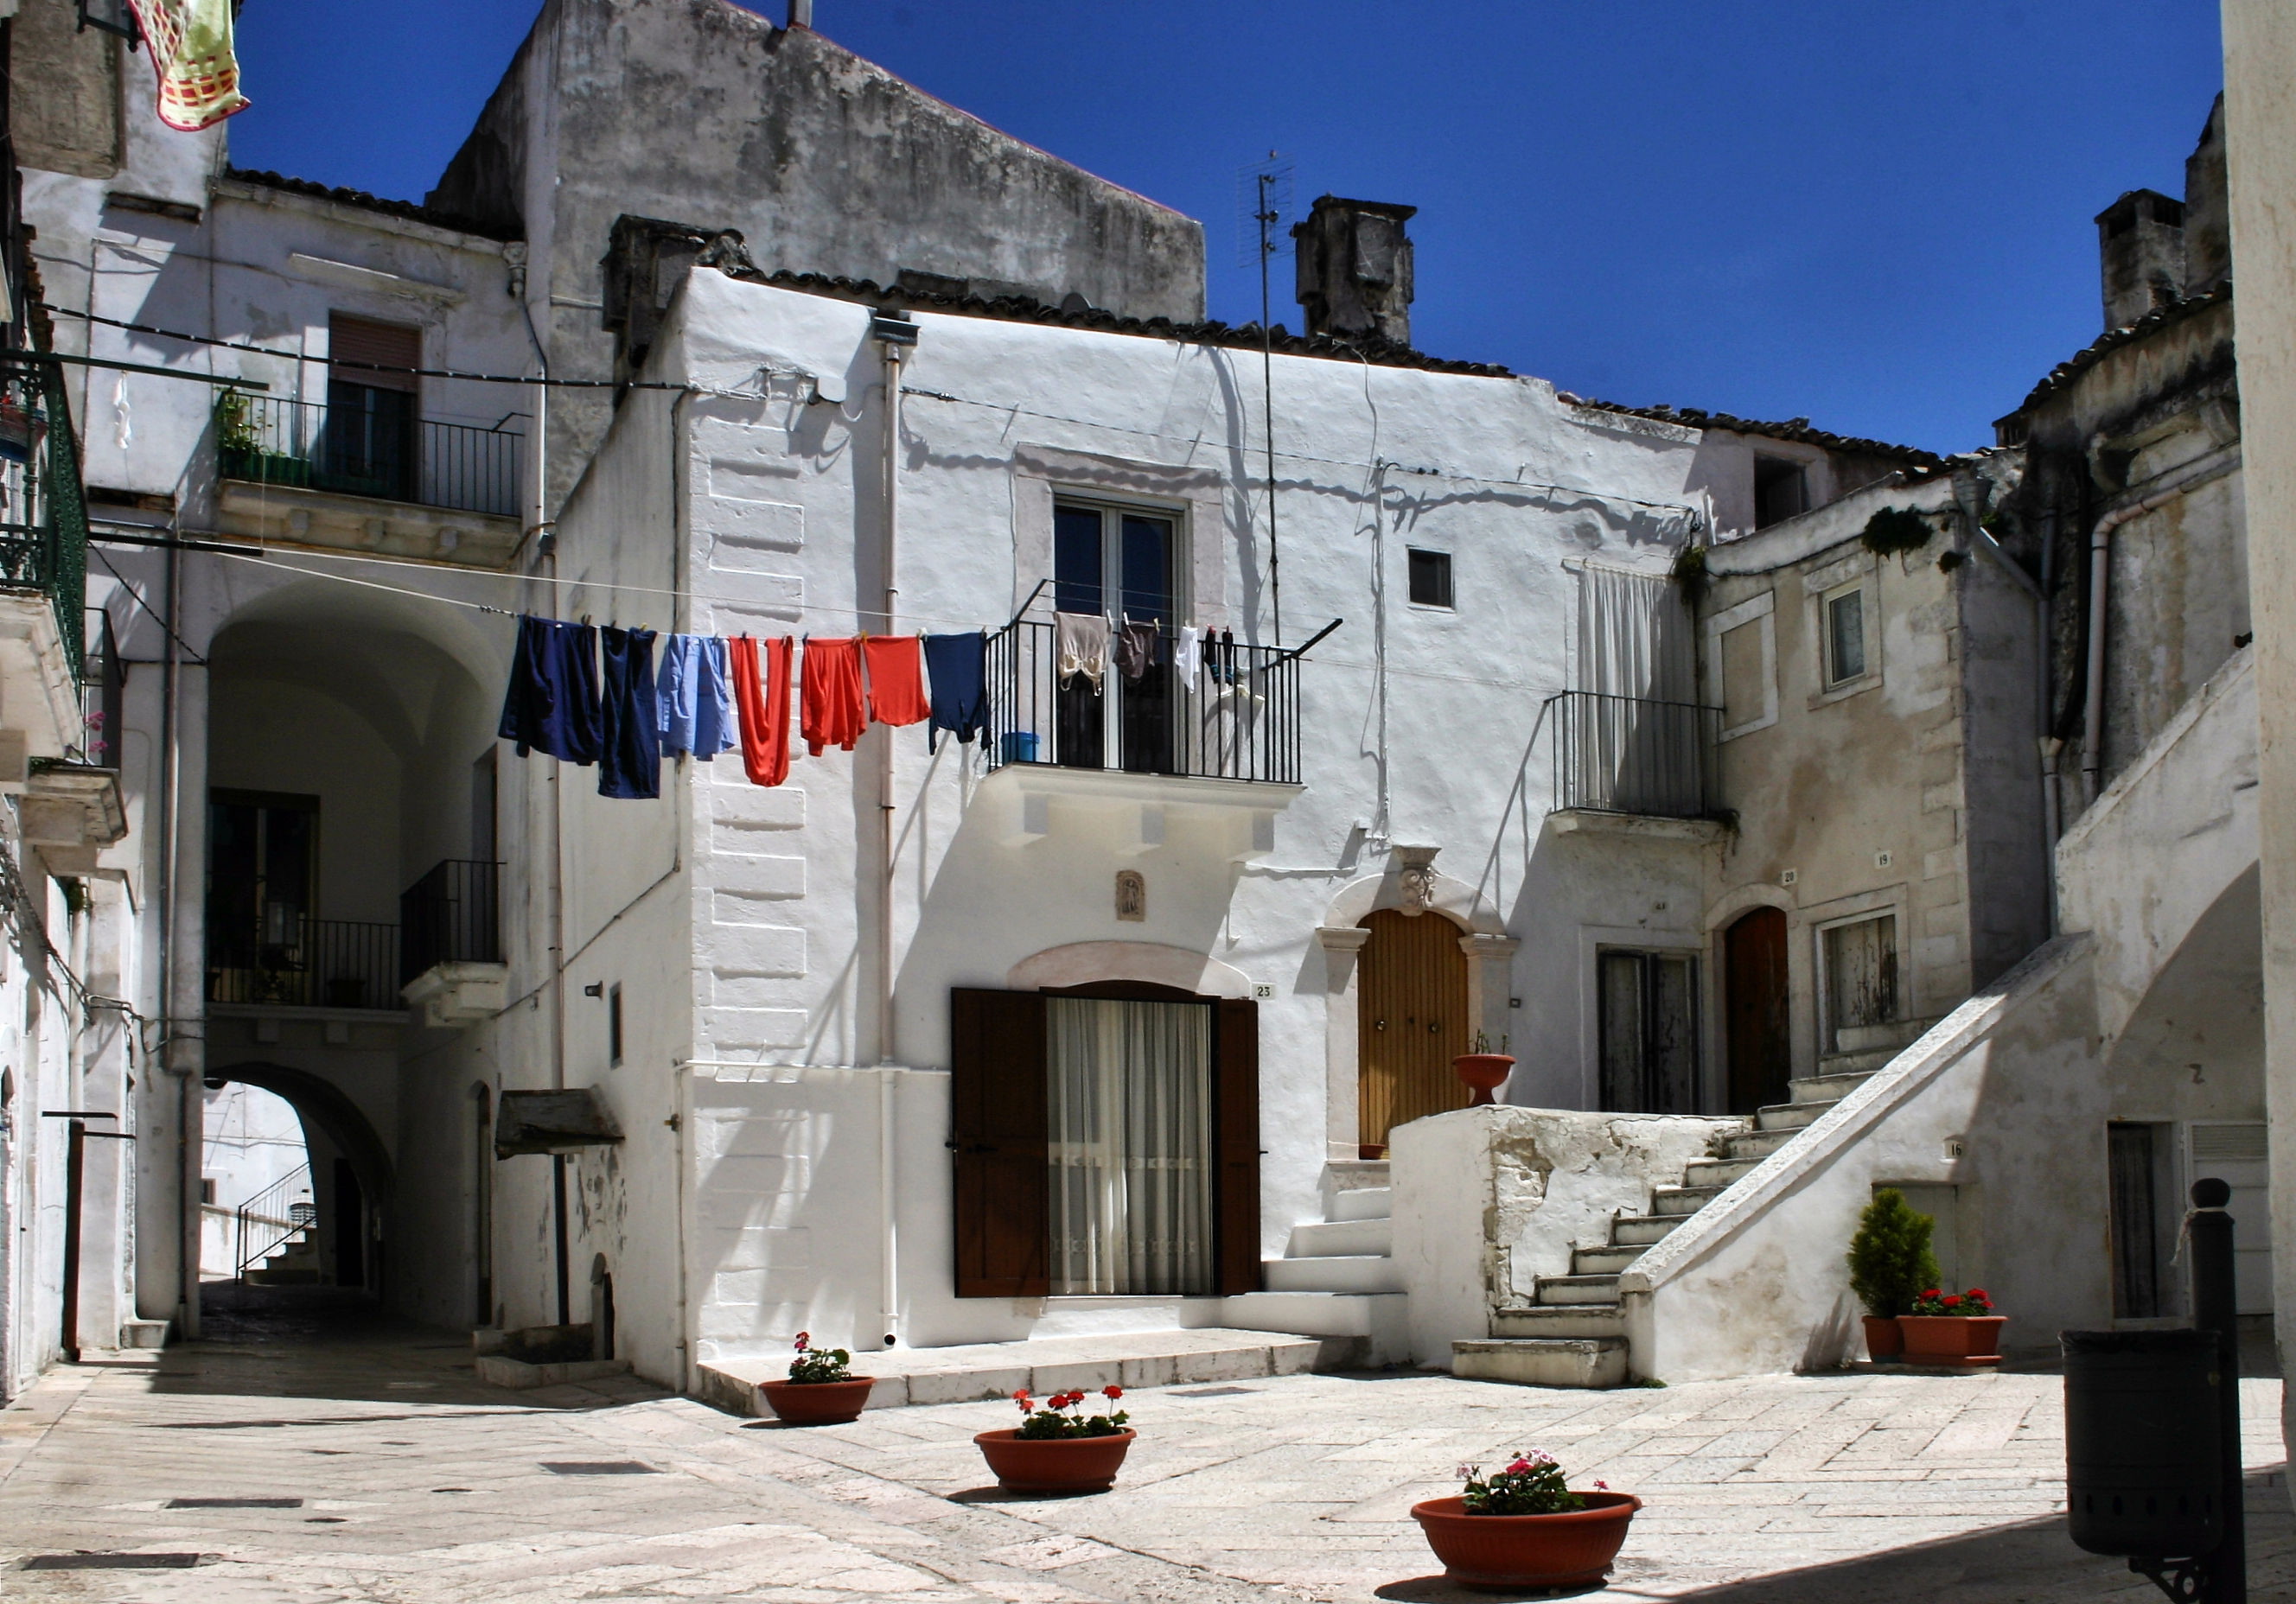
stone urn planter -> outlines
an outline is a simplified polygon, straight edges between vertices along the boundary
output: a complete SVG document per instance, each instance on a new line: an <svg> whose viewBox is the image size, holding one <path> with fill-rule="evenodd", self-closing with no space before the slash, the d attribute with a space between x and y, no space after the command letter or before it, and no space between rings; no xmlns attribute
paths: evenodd
<svg viewBox="0 0 2296 1604"><path fill-rule="evenodd" d="M1898 1317L1898 1324L1903 1335L1904 1358L1910 1363L1967 1363L1998 1361L2001 1329L2006 1324L2006 1317L1990 1314L1969 1316L1910 1315Z"/></svg>
<svg viewBox="0 0 2296 1604"><path fill-rule="evenodd" d="M1472 1092L1468 1107L1493 1105L1495 1091L1506 1081L1515 1063L1513 1057L1503 1053L1473 1052L1456 1057L1454 1062L1455 1072Z"/></svg>
<svg viewBox="0 0 2296 1604"><path fill-rule="evenodd" d="M759 1382L759 1388L776 1417L791 1425L823 1425L849 1423L857 1419L867 1404L873 1385L873 1378L857 1377L844 1379L811 1382L788 1380Z"/></svg>
<svg viewBox="0 0 2296 1604"><path fill-rule="evenodd" d="M1865 1340L1870 1360L1882 1361L1897 1357L1904 1352L1905 1339L1895 1317L1869 1315L1862 1316Z"/></svg>
<svg viewBox="0 0 2296 1604"><path fill-rule="evenodd" d="M1418 1503L1410 1510L1452 1583L1473 1588L1540 1589L1598 1585L1605 1579L1642 1501L1629 1494L1595 1491L1582 1494L1585 1509L1529 1515L1468 1514L1463 1496L1441 1498Z"/></svg>
<svg viewBox="0 0 2296 1604"><path fill-rule="evenodd" d="M1104 1435L1088 1436L1024 1438L1013 1428L978 1433L973 1439L1001 1485L1017 1492L1080 1494L1104 1492L1111 1486L1137 1433L1128 1428Z"/></svg>

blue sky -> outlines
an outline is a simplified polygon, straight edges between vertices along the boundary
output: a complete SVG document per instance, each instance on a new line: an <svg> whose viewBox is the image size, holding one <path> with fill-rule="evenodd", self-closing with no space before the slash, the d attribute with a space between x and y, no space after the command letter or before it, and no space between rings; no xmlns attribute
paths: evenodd
<svg viewBox="0 0 2296 1604"><path fill-rule="evenodd" d="M1211 315L1238 323L1258 316L1257 274L1237 264L1237 171L1274 149L1295 159L1297 204L1326 192L1419 206L1414 343L1439 355L1498 363L1609 400L1703 406L1955 451L1990 442L1990 421L2101 329L2093 216L2127 188L2175 193L2222 74L2214 0L815 0L821 32L995 125L1205 222ZM240 50L251 109L233 121L234 161L419 200L457 146L534 16L536 0L258 0L241 15ZM1277 319L1299 326L1280 263Z"/></svg>

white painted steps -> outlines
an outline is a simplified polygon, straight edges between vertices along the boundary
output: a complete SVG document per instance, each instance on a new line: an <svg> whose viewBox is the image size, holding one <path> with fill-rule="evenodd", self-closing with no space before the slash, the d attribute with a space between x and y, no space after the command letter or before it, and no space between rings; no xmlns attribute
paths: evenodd
<svg viewBox="0 0 2296 1604"><path fill-rule="evenodd" d="M1622 1386L1630 1379L1631 1355L1620 1300L1619 1275L1652 1246L1789 1142L1923 1034L1933 1020L1917 1020L1845 1029L1839 1033L1840 1052L1819 1060L1818 1075L1789 1082L1792 1102L1761 1109L1748 1129L1722 1140L1722 1151L1686 1165L1682 1185L1652 1187L1649 1214L1613 1216L1605 1244L1573 1249L1570 1274L1538 1277L1529 1305L1493 1310L1488 1339L1453 1342L1453 1373L1461 1377L1550 1387L1603 1387Z"/></svg>
<svg viewBox="0 0 2296 1604"><path fill-rule="evenodd" d="M1328 1220L1294 1225L1286 1242L1285 1257L1263 1261L1263 1292L1231 1297L1225 1301L1226 1318L1267 1329L1291 1330L1327 1338L1353 1338L1362 1345L1358 1363L1380 1366L1408 1357L1408 1337L1402 1276L1392 1256L1391 1191L1386 1184L1352 1186L1335 1192L1327 1208Z"/></svg>

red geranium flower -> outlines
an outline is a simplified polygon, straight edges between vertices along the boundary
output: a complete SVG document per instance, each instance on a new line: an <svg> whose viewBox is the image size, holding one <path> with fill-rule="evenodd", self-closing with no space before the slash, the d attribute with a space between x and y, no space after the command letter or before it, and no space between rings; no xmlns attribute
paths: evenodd
<svg viewBox="0 0 2296 1604"><path fill-rule="evenodd" d="M809 1333L801 1331L794 1338L794 1346L799 1351L803 1351L808 1347L809 1340Z"/></svg>
<svg viewBox="0 0 2296 1604"><path fill-rule="evenodd" d="M1956 1307L1961 1305L1964 1300L1960 1295L1947 1295L1941 1300L1944 1305L1948 1308Z"/></svg>
<svg viewBox="0 0 2296 1604"><path fill-rule="evenodd" d="M1120 1387L1111 1385L1103 1388L1103 1395L1111 1401L1119 1400L1123 1395L1123 1391Z"/></svg>

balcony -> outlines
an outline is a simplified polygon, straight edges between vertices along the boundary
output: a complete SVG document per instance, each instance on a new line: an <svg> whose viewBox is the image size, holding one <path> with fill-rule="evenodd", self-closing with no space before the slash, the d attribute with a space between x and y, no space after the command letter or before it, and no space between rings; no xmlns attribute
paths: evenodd
<svg viewBox="0 0 2296 1604"><path fill-rule="evenodd" d="M59 757L79 749L85 738L79 701L84 668L86 525L76 438L57 365L20 355L0 356L0 696L7 727L0 730L0 782L20 790L29 757Z"/></svg>
<svg viewBox="0 0 2296 1604"><path fill-rule="evenodd" d="M226 390L217 397L213 416L222 522L226 533L496 569L506 564L521 534L523 435L504 429L463 425L414 416L409 397L344 385L344 392L405 400L406 406L321 405Z"/></svg>
<svg viewBox="0 0 2296 1604"><path fill-rule="evenodd" d="M1543 714L1552 731L1554 757L1553 810L1564 820L1561 828L1601 828L1605 815L1617 819L1711 822L1718 816L1718 802L1713 794L1711 753L1719 710L1692 704L1584 692L1566 692L1546 699ZM1660 830L1652 834L1706 833Z"/></svg>
<svg viewBox="0 0 2296 1604"><path fill-rule="evenodd" d="M1119 850L1144 851L1161 844L1167 811L1219 811L1249 822L1249 835L1235 857L1254 856L1272 847L1273 819L1302 788L1300 667L1305 652L1331 629L1291 650L1239 642L1226 632L1203 640L1200 664L1188 672L1175 667L1176 631L1158 629L1136 678L1124 673L1114 651L1099 691L1080 675L1062 683L1058 673L1058 626L1051 619L1021 618L990 637L986 659L990 720L986 735L988 766L1017 804L1008 840L1022 843L1048 832L1052 799L1125 814Z"/></svg>
<svg viewBox="0 0 2296 1604"><path fill-rule="evenodd" d="M439 863L400 896L400 923L318 920L279 903L260 904L259 930L241 932L209 927L208 1001L219 1004L348 1011L419 1010L430 1024L456 1024L498 1011L506 972L501 962L497 863L450 860Z"/></svg>

